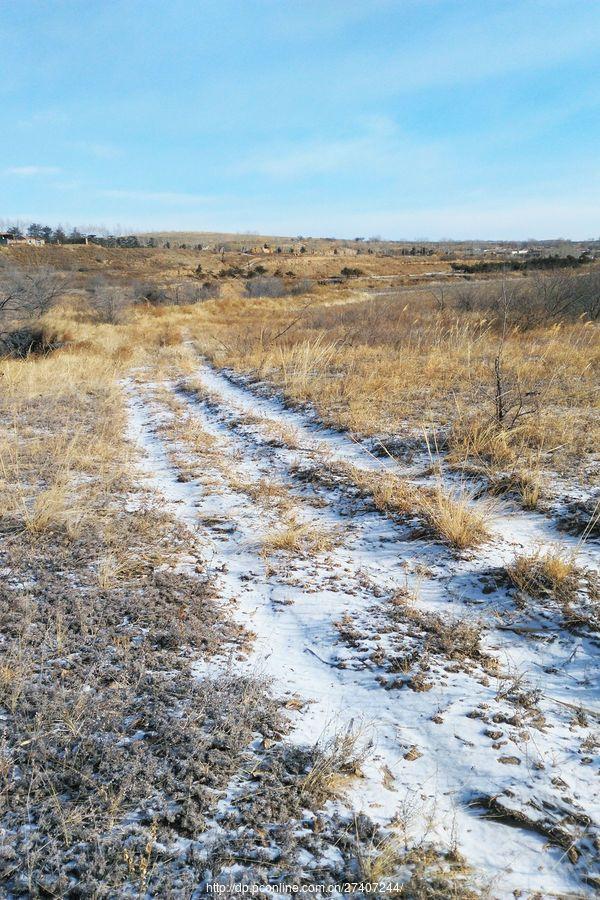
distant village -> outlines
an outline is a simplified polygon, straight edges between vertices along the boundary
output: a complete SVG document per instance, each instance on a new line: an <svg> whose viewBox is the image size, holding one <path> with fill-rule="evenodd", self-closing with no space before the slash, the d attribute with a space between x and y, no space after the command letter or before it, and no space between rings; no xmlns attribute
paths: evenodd
<svg viewBox="0 0 600 900"><path fill-rule="evenodd" d="M485 260L509 258L516 260L530 261L552 257L592 260L600 254L600 239L583 243L564 240L507 242L432 241L424 240L413 243L408 241L386 241L379 237L367 238L358 237L351 239L297 237L271 240L246 240L251 235L211 236L202 242L178 239L177 233L170 235L136 234L118 235L107 233L84 233L77 228L66 231L60 226L54 228L33 222L29 226L13 225L0 232L0 246L21 246L41 247L47 244L58 245L93 245L118 248L153 248L195 250L223 255L232 252L254 256L289 255L298 256L307 255L354 257L364 255L393 256L428 256L437 255L447 259L472 257L485 266Z"/></svg>

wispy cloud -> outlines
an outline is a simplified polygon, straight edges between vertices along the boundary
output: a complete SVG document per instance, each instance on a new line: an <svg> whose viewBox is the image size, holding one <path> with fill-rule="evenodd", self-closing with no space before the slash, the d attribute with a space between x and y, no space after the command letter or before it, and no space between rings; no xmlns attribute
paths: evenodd
<svg viewBox="0 0 600 900"><path fill-rule="evenodd" d="M233 171L241 174L255 173L283 179L326 173L347 168L363 157L368 149L368 141L364 138L341 139L309 141L299 145L287 145L274 152L259 152L249 157L244 161L232 167Z"/></svg>
<svg viewBox="0 0 600 900"><path fill-rule="evenodd" d="M265 22L266 28L275 38L296 41L300 39L313 39L316 34L329 36L339 33L340 29L347 28L362 22L377 13L384 13L390 9L397 0L369 0L368 5L361 0L344 0L340 3L324 3L320 0L305 0L299 5L274 3ZM403 0L404 4L424 3L428 0Z"/></svg>
<svg viewBox="0 0 600 900"><path fill-rule="evenodd" d="M264 148L231 167L232 173L239 174L255 173L283 180L330 173L342 174L349 172L363 173L367 171L376 172L383 177L398 172L410 162L412 171L428 171L442 160L442 148L438 143L421 141L401 132L390 117L378 116L369 118L358 124L354 133L342 138L325 138Z"/></svg>
<svg viewBox="0 0 600 900"><path fill-rule="evenodd" d="M82 140L73 143L71 146L88 154L96 159L111 160L122 156L123 150L114 143L106 142L101 142Z"/></svg>
<svg viewBox="0 0 600 900"><path fill-rule="evenodd" d="M26 118L16 121L16 127L24 129L42 127L52 127L66 124L69 120L69 116L63 111L58 109L51 108L43 110L38 110Z"/></svg>
<svg viewBox="0 0 600 900"><path fill-rule="evenodd" d="M123 190L117 189L103 189L98 192L100 196L117 200L128 200L146 203L172 205L193 205L214 203L217 198L193 193L164 191Z"/></svg>
<svg viewBox="0 0 600 900"><path fill-rule="evenodd" d="M401 95L422 90L474 84L514 75L546 70L594 51L597 44L598 8L596 4L578 4L578 14L570 17L546 15L541 25L539 0L523 0L522 4L489 5L476 16L472 16L472 8L465 6L461 14L460 3L451 23L446 17L433 18L425 43L418 39L398 50L373 51L353 50L340 60L331 83L338 89L340 83L347 94L366 90L372 95ZM565 6L559 2L557 6L565 12ZM540 27L531 27L538 20Z"/></svg>
<svg viewBox="0 0 600 900"><path fill-rule="evenodd" d="M59 167L34 165L28 165L24 166L18 166L10 167L4 170L4 174L12 176L23 177L31 177L58 174L61 171Z"/></svg>

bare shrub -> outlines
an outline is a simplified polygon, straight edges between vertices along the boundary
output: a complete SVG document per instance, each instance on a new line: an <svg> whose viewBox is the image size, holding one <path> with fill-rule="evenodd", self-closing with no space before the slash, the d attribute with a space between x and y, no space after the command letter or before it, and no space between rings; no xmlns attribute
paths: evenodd
<svg viewBox="0 0 600 900"><path fill-rule="evenodd" d="M99 322L113 324L122 322L133 299L131 289L118 285L112 285L97 279L90 295L90 302Z"/></svg>
<svg viewBox="0 0 600 900"><path fill-rule="evenodd" d="M207 281L201 284L193 282L188 282L174 286L168 293L168 296L173 305L189 305L205 301L205 300L217 298L220 294L221 289L219 283Z"/></svg>
<svg viewBox="0 0 600 900"><path fill-rule="evenodd" d="M246 283L245 288L247 295L254 298L261 297L281 297L286 293L284 283L282 279L274 276L269 276L265 277L261 276L253 278Z"/></svg>
<svg viewBox="0 0 600 900"><path fill-rule="evenodd" d="M10 267L0 272L0 353L16 355L24 355L34 349L43 348L44 344L43 330L39 322L42 316L54 306L66 288L65 277L49 267L38 266L26 268Z"/></svg>
<svg viewBox="0 0 600 900"><path fill-rule="evenodd" d="M54 305L65 290L67 286L64 276L48 266L37 266L20 269L15 267L8 270L3 276L3 295L0 300L0 308L10 307L19 315L40 317Z"/></svg>
<svg viewBox="0 0 600 900"><path fill-rule="evenodd" d="M313 289L313 281L307 278L303 278L299 280L291 287L290 292L291 295L299 295L303 294L308 293Z"/></svg>
<svg viewBox="0 0 600 900"><path fill-rule="evenodd" d="M7 329L5 333L0 333L0 355L24 358L31 353L42 353L54 349L55 344L48 339L43 327L35 323L29 326Z"/></svg>
<svg viewBox="0 0 600 900"><path fill-rule="evenodd" d="M166 291L161 287L151 282L145 282L139 281L133 283L132 288L134 296L134 302L150 306L154 306L167 305L169 301Z"/></svg>
<svg viewBox="0 0 600 900"><path fill-rule="evenodd" d="M581 274L561 272L545 273L537 272L523 279L513 278L474 284L470 283L462 284L454 290L455 304L460 311L482 311L491 317L498 326L502 326L507 295L510 296L510 314L508 318L508 326L529 329L561 321L574 320L583 315L594 321L600 317L600 271L595 270Z"/></svg>

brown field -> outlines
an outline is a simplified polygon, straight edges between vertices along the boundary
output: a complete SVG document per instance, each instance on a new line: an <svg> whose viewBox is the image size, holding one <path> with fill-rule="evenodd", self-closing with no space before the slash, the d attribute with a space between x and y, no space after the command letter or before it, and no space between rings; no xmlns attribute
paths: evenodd
<svg viewBox="0 0 600 900"><path fill-rule="evenodd" d="M391 297L339 298L325 290L305 310L299 301L257 300L220 300L194 311L184 320L207 354L217 363L280 386L291 401L312 403L323 420L363 435L423 440L426 433L431 443L446 446L453 464L483 466L493 471L516 467L533 471L543 463L558 471L585 465L599 445L598 390L600 351L597 326L585 320L539 326L524 331L514 327L506 336L502 350L505 377L523 397L523 408L516 422L497 427L494 418L495 377L494 364L501 340L490 319L478 312L439 311L426 289L404 294L401 290ZM280 338L275 336L300 317Z"/></svg>
<svg viewBox="0 0 600 900"><path fill-rule="evenodd" d="M204 273L215 275L223 268L238 266L249 269L263 264L271 274L279 270L284 275L290 271L294 276L321 279L338 276L344 266L358 267L377 281L381 278L401 277L408 281L432 271L451 271L449 263L438 256L402 256L370 255L362 251L361 256L348 255L333 255L333 251L318 246L305 254L285 252L281 254L242 253L234 249L221 253L216 251L173 248L110 248L91 244L87 245L48 245L44 247L15 246L0 249L0 259L7 259L22 265L46 264L74 273L74 277L83 280L86 274L104 273L113 277L143 278L152 277L169 280L194 277L196 268L200 264Z"/></svg>
<svg viewBox="0 0 600 900"><path fill-rule="evenodd" d="M353 258L322 256L322 240L307 256L266 256L173 249L109 249L96 246L55 246L2 250L0 257L20 265L48 265L68 274L69 292L64 313L53 314L45 321L58 337L98 340L98 335L68 312L69 304L85 305L89 280L100 276L113 286L126 288L134 281L150 282L170 290L208 280L217 285L221 296L193 306L138 308L133 321L117 330L162 329L176 343L184 332L212 361L279 388L291 402L312 404L322 421L364 436L380 438L394 453L411 446L444 451L449 465L496 479L496 486L518 490L535 507L544 473L576 475L585 482L594 481L595 450L600 444L598 408L599 326L586 315L547 318L540 312L532 322L509 321L502 326L499 305L469 309L469 292L501 285L497 279L427 280L410 278L426 271L449 271L449 263L438 257L394 257L364 254ZM307 294L278 297L247 297L244 278L218 275L234 266L246 271L262 264L267 279L279 273L287 290L300 279L310 279ZM318 282L338 275L344 265L359 266L366 275L332 284ZM504 421L497 421L497 401L500 393L507 409ZM525 280L517 274L506 283L522 285ZM499 385L494 363L499 355L501 368Z"/></svg>

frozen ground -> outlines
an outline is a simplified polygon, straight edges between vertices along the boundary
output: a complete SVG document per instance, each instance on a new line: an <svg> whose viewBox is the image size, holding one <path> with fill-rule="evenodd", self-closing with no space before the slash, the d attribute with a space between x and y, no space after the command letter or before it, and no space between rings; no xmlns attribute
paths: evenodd
<svg viewBox="0 0 600 900"><path fill-rule="evenodd" d="M344 803L416 841L425 834L446 847L456 844L493 896L592 897L600 886L598 862L598 768L596 728L599 718L597 675L598 636L585 626L566 628L560 609L536 600L520 607L501 573L516 555L556 541L575 550L584 567L597 568L595 549L559 532L549 519L506 504L494 513L492 541L462 555L398 520L381 515L345 481L322 477L332 462L348 462L371 471L392 466L346 436L320 428L318 423L202 364L192 379L156 384L141 380L128 383L131 436L139 445L142 471L169 508L197 533L223 602L234 606L238 620L256 635L250 656L234 664L269 676L280 699L300 708L293 713L293 738L300 744L313 743L321 734L353 728L368 749L363 778L356 778ZM278 538L295 533L291 544Z"/></svg>

